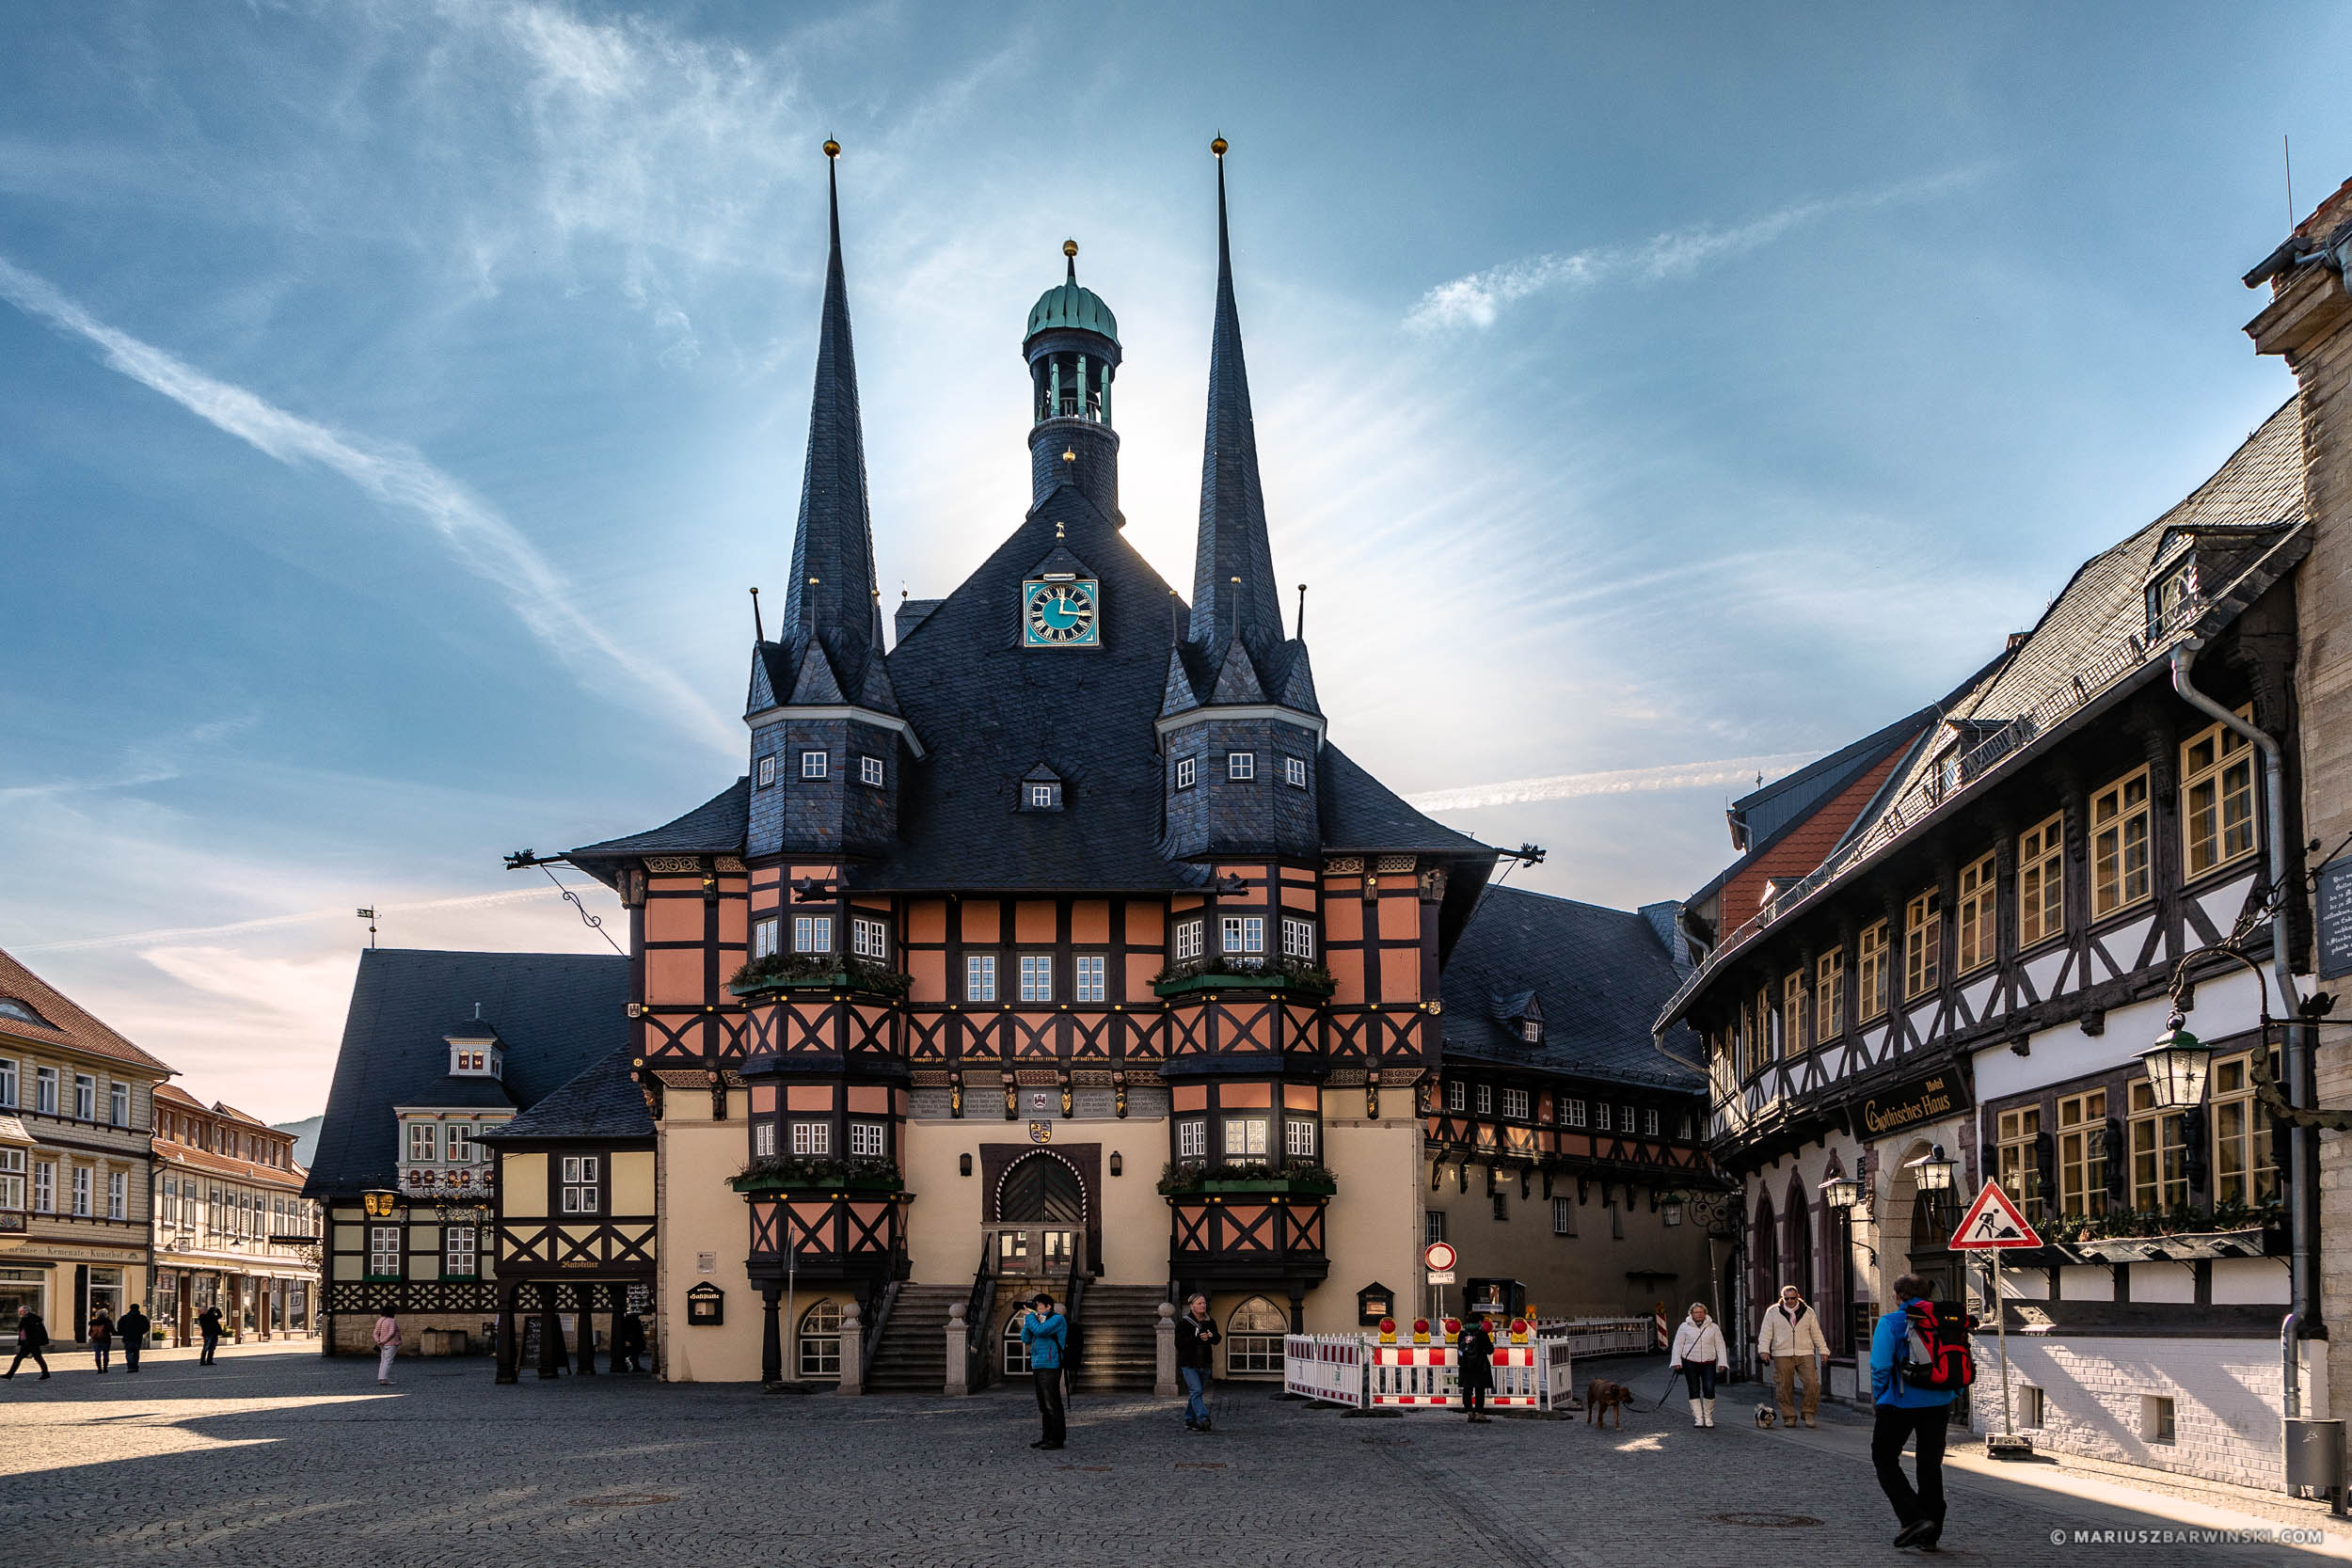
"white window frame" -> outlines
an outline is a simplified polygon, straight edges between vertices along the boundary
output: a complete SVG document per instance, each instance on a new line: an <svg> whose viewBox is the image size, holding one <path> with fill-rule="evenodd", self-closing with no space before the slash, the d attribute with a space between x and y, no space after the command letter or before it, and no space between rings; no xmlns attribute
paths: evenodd
<svg viewBox="0 0 2352 1568"><path fill-rule="evenodd" d="M820 781L828 777L829 753L823 750L804 751L801 753L801 777L806 781Z"/></svg>
<svg viewBox="0 0 2352 1568"><path fill-rule="evenodd" d="M1613 1113L1611 1104L1604 1101L1594 1102L1595 1119L1594 1130L1599 1132L1613 1132Z"/></svg>
<svg viewBox="0 0 2352 1568"><path fill-rule="evenodd" d="M1254 752L1232 752L1228 754L1228 781L1244 782L1254 780Z"/></svg>
<svg viewBox="0 0 2352 1568"><path fill-rule="evenodd" d="M1053 1001L1054 986L1052 956L1044 954L1024 954L1018 956L1018 999L1025 1003Z"/></svg>
<svg viewBox="0 0 2352 1568"><path fill-rule="evenodd" d="M1055 804L1055 787L1052 784L1033 783L1028 786L1029 797L1028 802L1032 810L1051 810Z"/></svg>
<svg viewBox="0 0 2352 1568"><path fill-rule="evenodd" d="M1263 1160L1269 1156L1271 1136L1270 1117L1263 1112L1225 1113L1221 1118L1221 1146L1223 1154L1229 1159Z"/></svg>
<svg viewBox="0 0 2352 1568"><path fill-rule="evenodd" d="M1307 767L1304 758L1285 756L1284 760L1285 769L1285 782L1289 786L1302 790L1308 787Z"/></svg>
<svg viewBox="0 0 2352 1568"><path fill-rule="evenodd" d="M27 1151L21 1148L0 1148L0 1211L21 1212L26 1208L26 1176L28 1160Z"/></svg>
<svg viewBox="0 0 2352 1568"><path fill-rule="evenodd" d="M1636 1126L1635 1108L1629 1104L1620 1105L1620 1130L1627 1134L1633 1134Z"/></svg>
<svg viewBox="0 0 2352 1568"><path fill-rule="evenodd" d="M1175 960L1181 962L1198 959L1203 957L1205 924L1201 918L1177 922L1174 929L1172 952Z"/></svg>
<svg viewBox="0 0 2352 1568"><path fill-rule="evenodd" d="M106 1195L107 1219L119 1221L128 1219L128 1173L121 1171L109 1171L107 1175Z"/></svg>
<svg viewBox="0 0 2352 1568"><path fill-rule="evenodd" d="M995 956L985 954L966 955L966 1000L972 1002L993 1002L997 1000Z"/></svg>
<svg viewBox="0 0 2352 1568"><path fill-rule="evenodd" d="M850 1155L854 1158L886 1158L888 1151L887 1128L883 1122L866 1119L851 1119L849 1124Z"/></svg>
<svg viewBox="0 0 2352 1568"><path fill-rule="evenodd" d="M75 1164L71 1167L70 1184L71 1197L71 1214L76 1217L92 1217L92 1196L91 1168L86 1165Z"/></svg>
<svg viewBox="0 0 2352 1568"><path fill-rule="evenodd" d="M37 1113L55 1116L58 1113L60 1081L59 1070L53 1067L37 1067L35 1073L35 1103L33 1108Z"/></svg>
<svg viewBox="0 0 2352 1568"><path fill-rule="evenodd" d="M1587 1101L1581 1098L1568 1098L1561 1101L1560 1115L1563 1126L1581 1129L1587 1126L1588 1113Z"/></svg>
<svg viewBox="0 0 2352 1568"><path fill-rule="evenodd" d="M427 1121L413 1121L408 1124L406 1145L408 1162L436 1162L438 1158L437 1132L435 1124Z"/></svg>
<svg viewBox="0 0 2352 1568"><path fill-rule="evenodd" d="M861 783L866 786L881 787L884 785L885 778L883 763L878 756L863 755L859 759Z"/></svg>
<svg viewBox="0 0 2352 1568"><path fill-rule="evenodd" d="M450 1124L445 1129L443 1138L445 1161L452 1164L469 1164L475 1163L476 1153L472 1146L471 1128L464 1124Z"/></svg>
<svg viewBox="0 0 2352 1568"><path fill-rule="evenodd" d="M596 1155L566 1155L561 1157L560 1175L561 1197L560 1212L566 1214L595 1214L601 1212L600 1157Z"/></svg>
<svg viewBox="0 0 2352 1568"><path fill-rule="evenodd" d="M391 1279L403 1277L405 1246L404 1227L397 1224L379 1224L369 1227L368 1278Z"/></svg>
<svg viewBox="0 0 2352 1568"><path fill-rule="evenodd" d="M1311 962L1315 956L1315 931L1311 919L1285 915L1280 919L1283 956Z"/></svg>
<svg viewBox="0 0 2352 1568"><path fill-rule="evenodd" d="M1493 1089L1491 1085L1483 1082L1474 1085L1474 1100L1476 1115L1488 1116L1493 1113Z"/></svg>
<svg viewBox="0 0 2352 1568"><path fill-rule="evenodd" d="M776 768L776 757L771 753L759 758L757 766L757 787L765 788L772 785L775 782Z"/></svg>
<svg viewBox="0 0 2352 1568"><path fill-rule="evenodd" d="M1074 969L1073 1000L1082 1003L1101 1003L1107 1000L1107 958L1101 954L1082 954L1075 957Z"/></svg>
<svg viewBox="0 0 2352 1568"><path fill-rule="evenodd" d="M1229 956L1262 956L1264 951L1264 917L1258 915L1226 915L1220 919L1222 952Z"/></svg>
<svg viewBox="0 0 2352 1568"><path fill-rule="evenodd" d="M1206 1117L1196 1117L1180 1119L1177 1124L1178 1143L1178 1158L1183 1159L1205 1159L1207 1154Z"/></svg>
<svg viewBox="0 0 2352 1568"><path fill-rule="evenodd" d="M1197 777L1197 758L1190 756L1177 758L1175 766L1176 788L1186 789L1194 786Z"/></svg>
<svg viewBox="0 0 2352 1568"><path fill-rule="evenodd" d="M131 1124L132 1101L131 1086L126 1083L116 1081L110 1083L108 1092L108 1118L111 1125L120 1128L128 1128Z"/></svg>
<svg viewBox="0 0 2352 1568"><path fill-rule="evenodd" d="M875 961L887 961L888 921L882 919L865 916L851 916L852 953L857 957Z"/></svg>
<svg viewBox="0 0 2352 1568"><path fill-rule="evenodd" d="M1556 1195L1551 1198L1552 1232L1556 1237L1574 1237L1576 1233L1574 1215L1574 1199L1564 1195Z"/></svg>
<svg viewBox="0 0 2352 1568"><path fill-rule="evenodd" d="M802 914L794 916L794 952L802 954L830 954L834 952L834 920L832 916Z"/></svg>
<svg viewBox="0 0 2352 1568"><path fill-rule="evenodd" d="M18 1105L19 1080L19 1065L13 1058L0 1058L0 1107L14 1108Z"/></svg>
<svg viewBox="0 0 2352 1568"><path fill-rule="evenodd" d="M1523 1087L1505 1086L1502 1091L1502 1116L1510 1119L1526 1120L1531 1118L1531 1092Z"/></svg>
<svg viewBox="0 0 2352 1568"><path fill-rule="evenodd" d="M791 1121L791 1152L797 1156L830 1156L830 1121L819 1118L802 1118Z"/></svg>
<svg viewBox="0 0 2352 1568"><path fill-rule="evenodd" d="M54 1161L36 1161L32 1167L32 1202L30 1212L54 1213L56 1210L56 1164Z"/></svg>
<svg viewBox="0 0 2352 1568"><path fill-rule="evenodd" d="M453 1225L444 1229L443 1273L445 1277L473 1277L479 1274L478 1230L476 1227L469 1225Z"/></svg>
<svg viewBox="0 0 2352 1568"><path fill-rule="evenodd" d="M776 1151L776 1123L771 1119L762 1119L754 1123L753 1132L753 1154L759 1158L772 1157Z"/></svg>
<svg viewBox="0 0 2352 1568"><path fill-rule="evenodd" d="M780 916L770 916L753 921L751 957L755 959L774 956L778 950Z"/></svg>
<svg viewBox="0 0 2352 1568"><path fill-rule="evenodd" d="M1661 1136L1661 1118L1660 1114L1655 1108L1643 1110L1643 1135L1652 1137Z"/></svg>
<svg viewBox="0 0 2352 1568"><path fill-rule="evenodd" d="M96 1122L96 1079L94 1075L76 1073L73 1078L74 1097L74 1118L86 1122Z"/></svg>
<svg viewBox="0 0 2352 1568"><path fill-rule="evenodd" d="M1446 1090L1446 1107L1449 1112L1466 1112L1468 1105L1468 1092L1466 1081L1456 1078L1448 1081Z"/></svg>
<svg viewBox="0 0 2352 1568"><path fill-rule="evenodd" d="M1286 1117L1284 1123L1284 1151L1287 1158L1304 1160L1314 1160L1317 1152L1316 1122L1311 1117Z"/></svg>

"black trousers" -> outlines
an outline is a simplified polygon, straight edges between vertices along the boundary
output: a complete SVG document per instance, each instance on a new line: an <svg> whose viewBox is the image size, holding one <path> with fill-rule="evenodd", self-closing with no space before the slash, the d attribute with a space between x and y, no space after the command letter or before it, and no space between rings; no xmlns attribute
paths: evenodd
<svg viewBox="0 0 2352 1568"><path fill-rule="evenodd" d="M1057 1367L1034 1369L1032 1374L1036 1400L1042 1421L1044 1442L1058 1446L1065 1441L1066 1429L1063 1398L1063 1370Z"/></svg>
<svg viewBox="0 0 2352 1568"><path fill-rule="evenodd" d="M24 1360L28 1358L34 1360L44 1376L50 1373L42 1350L38 1348L20 1350L13 1360L7 1375L12 1377Z"/></svg>
<svg viewBox="0 0 2352 1568"><path fill-rule="evenodd" d="M1949 1405L1909 1407L1877 1404L1870 1453L1878 1481L1903 1525L1929 1518L1940 1526L1947 1516L1942 1473L1949 1414ZM1915 1442L1917 1482L1915 1489L1901 1468L1901 1451L1907 1439Z"/></svg>
<svg viewBox="0 0 2352 1568"><path fill-rule="evenodd" d="M214 1365L215 1350L218 1342L218 1337L207 1335L202 1338L202 1343L199 1365Z"/></svg>
<svg viewBox="0 0 2352 1568"><path fill-rule="evenodd" d="M137 1371L143 1347L144 1336L123 1336L122 1340L122 1352L128 1371Z"/></svg>

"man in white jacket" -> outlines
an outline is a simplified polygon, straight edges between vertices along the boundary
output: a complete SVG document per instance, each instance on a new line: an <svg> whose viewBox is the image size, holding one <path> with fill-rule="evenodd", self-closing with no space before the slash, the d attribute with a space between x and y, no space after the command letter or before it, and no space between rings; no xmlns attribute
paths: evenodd
<svg viewBox="0 0 2352 1568"><path fill-rule="evenodd" d="M1830 1353L1818 1313L1803 1300L1794 1284L1783 1286L1778 1303L1764 1311L1756 1348L1764 1364L1772 1369L1779 1415L1784 1427L1794 1428L1797 1418L1792 1384L1801 1377L1804 1386L1803 1418L1806 1427L1815 1427L1819 1404L1820 1359Z"/></svg>

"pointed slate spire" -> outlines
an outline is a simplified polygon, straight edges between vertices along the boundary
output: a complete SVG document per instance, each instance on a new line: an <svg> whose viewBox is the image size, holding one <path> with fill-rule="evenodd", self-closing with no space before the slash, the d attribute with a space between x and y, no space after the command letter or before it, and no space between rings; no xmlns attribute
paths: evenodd
<svg viewBox="0 0 2352 1568"><path fill-rule="evenodd" d="M1215 650L1236 633L1245 641L1263 648L1282 640L1282 624L1271 562L1248 381L1232 275L1223 159L1227 145L1221 135L1211 146L1217 158L1218 279L1214 324L1194 590L1188 631L1190 641Z"/></svg>
<svg viewBox="0 0 2352 1568"><path fill-rule="evenodd" d="M795 530L791 578L779 641L787 644L811 637L822 639L839 654L852 655L881 648L882 641L856 374L842 256L835 166L839 144L825 142L828 164L830 246L801 504Z"/></svg>

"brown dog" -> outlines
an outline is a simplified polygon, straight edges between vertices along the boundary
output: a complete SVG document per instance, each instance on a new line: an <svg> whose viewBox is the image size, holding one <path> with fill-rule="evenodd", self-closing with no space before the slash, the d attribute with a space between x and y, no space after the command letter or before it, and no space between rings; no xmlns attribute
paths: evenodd
<svg viewBox="0 0 2352 1568"><path fill-rule="evenodd" d="M1616 1429L1622 1430L1623 1410L1634 1402L1633 1391L1624 1385L1605 1379L1597 1379L1588 1386L1585 1398L1589 1424L1594 1424L1613 1409L1616 1413Z"/></svg>

